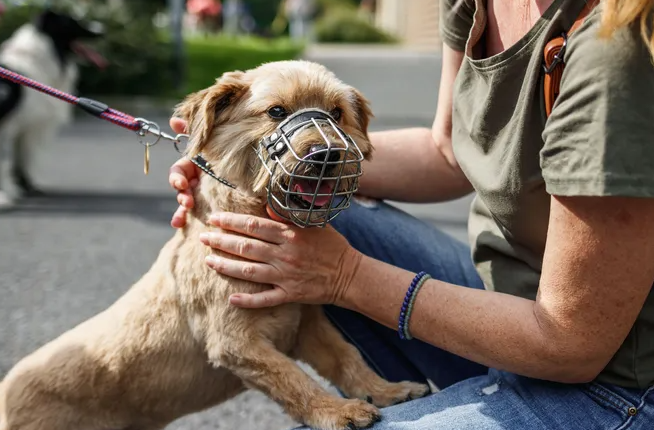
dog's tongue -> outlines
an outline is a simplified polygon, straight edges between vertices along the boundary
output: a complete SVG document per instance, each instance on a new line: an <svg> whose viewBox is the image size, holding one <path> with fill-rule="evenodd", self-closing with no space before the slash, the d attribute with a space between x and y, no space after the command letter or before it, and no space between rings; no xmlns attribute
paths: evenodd
<svg viewBox="0 0 654 430"><path fill-rule="evenodd" d="M85 45L80 42L74 42L71 46L73 51L78 55L83 58L87 60L93 64L100 69L104 69L108 64L107 60L101 55L96 51Z"/></svg>
<svg viewBox="0 0 654 430"><path fill-rule="evenodd" d="M301 199L309 203L312 203L314 193L318 194L315 199L314 205L322 207L326 205L330 202L333 189L333 183L323 181L318 188L317 193L316 190L317 181L299 181L294 184L293 191L294 192L304 193L312 195L300 195Z"/></svg>

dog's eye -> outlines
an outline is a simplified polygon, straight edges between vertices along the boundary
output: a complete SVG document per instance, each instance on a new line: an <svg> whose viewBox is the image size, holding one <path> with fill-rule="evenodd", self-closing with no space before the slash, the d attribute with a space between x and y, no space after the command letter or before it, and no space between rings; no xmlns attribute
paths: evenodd
<svg viewBox="0 0 654 430"><path fill-rule="evenodd" d="M330 112L330 116L336 121L339 121L342 115L342 109L340 108L335 108Z"/></svg>
<svg viewBox="0 0 654 430"><path fill-rule="evenodd" d="M274 106L268 110L268 114L271 118L276 119L283 119L287 117L288 116L288 112L283 107L279 106Z"/></svg>

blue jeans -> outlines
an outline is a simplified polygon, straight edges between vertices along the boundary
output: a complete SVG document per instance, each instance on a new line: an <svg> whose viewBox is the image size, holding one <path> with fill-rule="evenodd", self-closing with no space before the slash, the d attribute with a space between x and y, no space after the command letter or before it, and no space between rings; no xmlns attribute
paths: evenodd
<svg viewBox="0 0 654 430"><path fill-rule="evenodd" d="M431 381L441 390L424 398L382 409L382 421L372 426L371 430L493 429L654 429L654 388L637 390L596 383L570 385L538 380L488 368L417 340L401 341L395 332L359 314L329 305L325 310L330 319L350 342L358 348L371 367L381 376L391 381L411 380L418 382ZM332 223L356 249L372 257L414 272L425 270L437 279L471 288L484 288L472 263L468 247L433 227L387 204L362 205L354 202L352 207L337 217Z"/></svg>

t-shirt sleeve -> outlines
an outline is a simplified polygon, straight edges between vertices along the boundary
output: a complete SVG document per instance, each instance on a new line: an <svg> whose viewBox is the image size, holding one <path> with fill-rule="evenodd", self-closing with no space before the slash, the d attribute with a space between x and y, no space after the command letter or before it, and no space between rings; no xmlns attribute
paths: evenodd
<svg viewBox="0 0 654 430"><path fill-rule="evenodd" d="M475 4L474 0L440 0L439 21L441 38L449 47L456 51L464 52L471 28L472 28L474 20Z"/></svg>
<svg viewBox="0 0 654 430"><path fill-rule="evenodd" d="M654 66L650 55L637 29L620 31L611 39L600 39L597 34L600 14L593 12L579 29L570 36L559 95L543 133L544 145L540 153L540 163L547 192L554 195L654 197Z"/></svg>

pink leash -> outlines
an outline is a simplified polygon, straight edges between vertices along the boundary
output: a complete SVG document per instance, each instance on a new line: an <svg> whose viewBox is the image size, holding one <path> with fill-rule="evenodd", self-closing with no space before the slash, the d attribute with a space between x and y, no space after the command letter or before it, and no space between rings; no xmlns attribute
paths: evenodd
<svg viewBox="0 0 654 430"><path fill-rule="evenodd" d="M21 75L4 68L0 67L0 77L10 81L24 86L29 87L79 107L95 116L106 120L130 130L137 131L141 129L142 125L136 118L111 108L104 104L94 100L74 96L43 84Z"/></svg>
<svg viewBox="0 0 654 430"><path fill-rule="evenodd" d="M147 151L150 147L156 145L162 138L171 141L178 152L182 153L179 146L183 139L188 139L188 135L184 134L180 134L173 136L161 131L160 127L155 122L140 118L136 118L112 108L105 104L95 100L87 98L74 96L41 83L4 68L0 66L0 79L4 79L36 90L74 105L95 116L127 129L137 132L140 137L139 142L146 147L146 159L148 158ZM143 141L141 138L149 133L153 135L157 138L152 142Z"/></svg>

